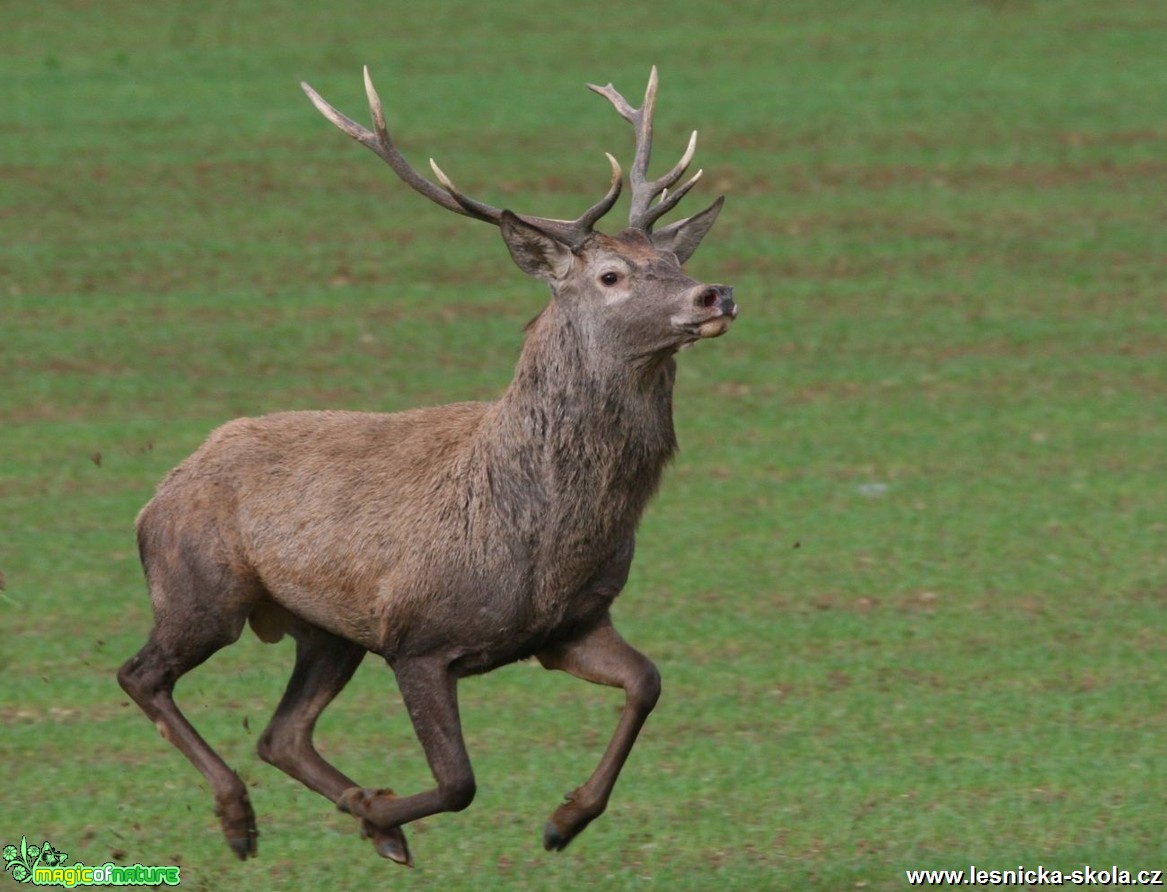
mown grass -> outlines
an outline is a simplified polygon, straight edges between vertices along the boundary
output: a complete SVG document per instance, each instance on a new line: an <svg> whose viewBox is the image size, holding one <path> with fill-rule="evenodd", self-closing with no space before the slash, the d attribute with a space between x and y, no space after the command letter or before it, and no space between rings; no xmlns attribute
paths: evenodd
<svg viewBox="0 0 1167 892"><path fill-rule="evenodd" d="M680 3L673 7L513 3L151 4L77 1L9 7L0 16L0 109L0 571L1 841L46 838L85 863L180 863L191 888L382 885L455 888L902 888L906 867L1162 866L1165 538L1167 182L1163 11L1142 2ZM729 337L681 356L676 418L683 451L642 526L634 575L615 612L623 632L661 665L666 689L604 817L562 855L544 854L537 833L559 796L590 772L614 723L619 696L523 665L464 683L461 701L481 792L469 811L429 819L410 830L418 869L407 873L376 858L348 818L253 757L253 745L290 671L290 649L245 639L184 680L178 696L194 722L255 789L261 858L237 865L222 842L204 784L126 701L112 673L142 642L151 621L132 538L132 518L159 478L219 423L238 414L323 406L382 410L498 394L544 293L513 270L494 232L431 207L318 117L296 87L303 78L351 114L362 112L359 65L371 64L405 152L419 163L431 154L472 194L541 214L574 215L604 186L603 149L627 156L627 128L582 83L611 81L633 96L653 62L662 68L657 145L661 165L697 126L706 181L692 200L727 192L728 208L691 266L698 277L734 283L744 314ZM386 668L370 661L320 723L321 749L362 782L415 791L431 782Z"/></svg>

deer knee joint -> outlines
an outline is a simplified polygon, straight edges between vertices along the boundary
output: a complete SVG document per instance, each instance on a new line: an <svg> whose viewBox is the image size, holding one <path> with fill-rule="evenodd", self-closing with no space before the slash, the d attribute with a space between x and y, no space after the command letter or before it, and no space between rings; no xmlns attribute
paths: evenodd
<svg viewBox="0 0 1167 892"><path fill-rule="evenodd" d="M117 675L117 679L122 690L132 697L133 697L139 686L135 673L139 667L140 663L139 657L135 656L123 664L118 671Z"/></svg>
<svg viewBox="0 0 1167 892"><path fill-rule="evenodd" d="M273 742L273 734L270 727L261 734L257 742L256 747L257 753L260 759L269 764L278 766L278 757L275 746Z"/></svg>
<svg viewBox="0 0 1167 892"><path fill-rule="evenodd" d="M445 810L455 812L463 810L471 804L476 794L476 782L472 774L468 774L440 784L440 792L442 804Z"/></svg>
<svg viewBox="0 0 1167 892"><path fill-rule="evenodd" d="M658 701L661 691L661 678L659 672L653 663L646 659L643 667L636 677L632 679L626 690L628 703L644 713L650 712Z"/></svg>

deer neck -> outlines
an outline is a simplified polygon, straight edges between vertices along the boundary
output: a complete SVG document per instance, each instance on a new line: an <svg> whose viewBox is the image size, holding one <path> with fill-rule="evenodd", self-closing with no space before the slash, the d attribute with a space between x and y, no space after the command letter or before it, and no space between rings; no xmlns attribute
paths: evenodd
<svg viewBox="0 0 1167 892"><path fill-rule="evenodd" d="M540 515L533 519L553 535L569 537L621 538L630 535L676 448L671 401L676 367L671 355L636 363L607 356L572 317L553 302L530 326L514 379L492 412L488 463L497 479L521 482L520 489L539 495Z"/></svg>

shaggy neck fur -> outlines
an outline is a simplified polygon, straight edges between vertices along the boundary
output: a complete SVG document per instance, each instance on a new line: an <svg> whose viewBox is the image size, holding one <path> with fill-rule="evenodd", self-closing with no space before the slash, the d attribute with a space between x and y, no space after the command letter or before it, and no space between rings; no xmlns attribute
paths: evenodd
<svg viewBox="0 0 1167 892"><path fill-rule="evenodd" d="M494 511L528 544L538 578L547 577L554 588L583 581L576 578L629 540L676 447L672 415L672 396L675 368L671 355L645 367L618 362L596 349L565 308L554 301L531 325L512 384L485 420L480 446L488 451L485 482Z"/></svg>

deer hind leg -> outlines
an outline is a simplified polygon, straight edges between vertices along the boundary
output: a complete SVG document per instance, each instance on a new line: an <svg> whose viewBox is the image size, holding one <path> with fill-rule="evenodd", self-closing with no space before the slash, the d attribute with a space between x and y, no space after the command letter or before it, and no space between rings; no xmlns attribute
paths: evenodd
<svg viewBox="0 0 1167 892"><path fill-rule="evenodd" d="M245 618L213 627L205 614L192 619L173 612L161 612L146 645L119 669L118 678L120 685L156 726L163 737L183 753L206 778L213 792L217 814L230 847L241 860L257 855L257 835L255 816L243 781L203 739L178 708L173 699L173 688L180 677L203 662L215 652L238 638Z"/></svg>
<svg viewBox="0 0 1167 892"><path fill-rule="evenodd" d="M363 647L335 636L316 627L296 624L290 630L296 641L296 663L286 690L268 726L258 741L258 752L261 758L336 804L345 791L358 785L320 756L312 741L315 724L320 714L350 680L366 653ZM398 863L411 865L411 857L403 831L399 828L383 830L362 819L362 836L371 839L379 854Z"/></svg>
<svg viewBox="0 0 1167 892"><path fill-rule="evenodd" d="M395 667L399 689L437 785L433 790L400 798L387 791L352 787L341 796L338 807L384 832L423 817L440 812L463 810L474 798L476 786L461 730L456 697L456 677L444 660L400 660Z"/></svg>
<svg viewBox="0 0 1167 892"><path fill-rule="evenodd" d="M647 717L655 705L660 693L660 678L653 662L621 639L606 615L599 625L580 636L535 654L545 668L561 670L593 683L623 688L626 694L626 702L616 729L597 768L583 785L566 795L566 801L557 808L545 826L543 842L546 850L561 850L593 820L604 812L619 774Z"/></svg>

